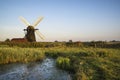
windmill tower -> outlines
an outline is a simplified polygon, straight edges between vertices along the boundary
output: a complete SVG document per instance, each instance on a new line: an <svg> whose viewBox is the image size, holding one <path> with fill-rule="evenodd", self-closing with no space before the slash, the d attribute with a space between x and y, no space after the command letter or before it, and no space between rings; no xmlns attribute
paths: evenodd
<svg viewBox="0 0 120 80"><path fill-rule="evenodd" d="M36 38L35 33L42 39L44 39L44 35L41 34L40 31L37 31L39 30L34 28L40 23L40 22L43 18L44 17L39 17L33 25L29 25L31 24L23 17L20 17L21 21L28 27L25 29L24 28L25 34L25 38L26 38L28 42L36 42Z"/></svg>

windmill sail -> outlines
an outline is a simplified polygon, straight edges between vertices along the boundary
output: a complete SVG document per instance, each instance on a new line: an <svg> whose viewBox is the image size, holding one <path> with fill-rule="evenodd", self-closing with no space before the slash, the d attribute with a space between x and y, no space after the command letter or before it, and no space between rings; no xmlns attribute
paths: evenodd
<svg viewBox="0 0 120 80"><path fill-rule="evenodd" d="M25 18L21 16L20 19L26 26L29 26L30 24Z"/></svg>
<svg viewBox="0 0 120 80"><path fill-rule="evenodd" d="M39 17L35 22L33 25L35 27L38 25L43 18L44 17Z"/></svg>
<svg viewBox="0 0 120 80"><path fill-rule="evenodd" d="M39 31L36 31L36 33L43 41L44 39L43 35L41 35Z"/></svg>

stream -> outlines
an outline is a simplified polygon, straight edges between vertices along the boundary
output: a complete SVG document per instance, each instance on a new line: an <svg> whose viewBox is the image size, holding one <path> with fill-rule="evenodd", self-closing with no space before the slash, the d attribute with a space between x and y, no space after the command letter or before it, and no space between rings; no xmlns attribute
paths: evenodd
<svg viewBox="0 0 120 80"><path fill-rule="evenodd" d="M55 60L50 58L47 58L45 59L41 62L37 62L23 63L25 64L21 63L15 63L0 65L0 80L72 80L71 75L67 72L63 70L57 68L56 65Z"/></svg>

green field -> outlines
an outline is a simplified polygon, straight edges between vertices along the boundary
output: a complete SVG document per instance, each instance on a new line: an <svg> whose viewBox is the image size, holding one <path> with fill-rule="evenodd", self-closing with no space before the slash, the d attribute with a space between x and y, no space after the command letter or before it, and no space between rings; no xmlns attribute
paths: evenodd
<svg viewBox="0 0 120 80"><path fill-rule="evenodd" d="M67 71L73 74L73 79L76 80L120 80L120 49L105 48L101 48L85 47L61 47L37 48L28 48L14 47L4 46L6 45L0 47L0 64L3 65L1 64L11 63L15 62L26 63L30 61L41 61L46 57L51 57L56 59L56 61L57 67Z"/></svg>

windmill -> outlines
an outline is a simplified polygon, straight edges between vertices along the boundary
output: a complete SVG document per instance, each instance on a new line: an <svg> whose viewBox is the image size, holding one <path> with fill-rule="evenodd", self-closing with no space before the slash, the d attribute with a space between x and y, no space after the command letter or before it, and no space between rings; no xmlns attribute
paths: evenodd
<svg viewBox="0 0 120 80"><path fill-rule="evenodd" d="M39 17L32 26L24 17L20 17L20 20L25 24L27 28L25 30L24 28L25 34L25 38L26 38L28 42L36 42L36 38L35 33L43 40L44 39L44 35L39 32L41 31L37 31L39 30L34 28L40 23L40 22L43 18L44 17Z"/></svg>

